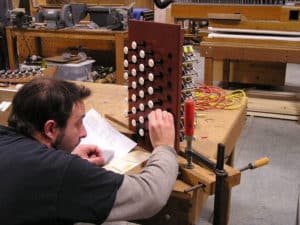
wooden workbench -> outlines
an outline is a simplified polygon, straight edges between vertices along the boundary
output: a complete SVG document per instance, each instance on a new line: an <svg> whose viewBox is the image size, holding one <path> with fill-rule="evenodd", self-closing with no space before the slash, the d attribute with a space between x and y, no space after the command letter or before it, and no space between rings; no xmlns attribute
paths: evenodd
<svg viewBox="0 0 300 225"><path fill-rule="evenodd" d="M237 110L214 110L202 112L203 117L197 119L197 125L195 131L195 141L192 146L199 152L211 159L216 159L217 143L223 143L226 147L226 156L228 164L233 166L234 152L234 148L244 125L245 119L246 99L241 108ZM171 197L167 206L156 216L148 220L138 222L144 224L170 224L174 225L178 224L195 224L209 195L213 194L213 190L215 179L215 174L203 168L196 165L191 174L196 173L201 175L204 183L208 184L207 189L211 183L211 190L205 190L199 189L192 193L185 193L184 190L192 186L178 179L175 186ZM127 90L125 86L106 84L83 83L92 90L92 96L86 100L86 110L94 108L103 115L108 114L112 117L117 119L122 124L127 125L127 118L123 115L127 110L127 103L124 101L127 96ZM231 187L239 184L240 180L240 172L230 167L225 167L229 175L229 182L227 205L226 205L229 218L230 198L230 191ZM125 133L127 129L124 130L124 126L120 126L116 123L111 123ZM195 184L200 181L194 179L197 177L190 176L191 182ZM181 165L186 162L179 155L178 160ZM181 144L181 151L184 151L185 143Z"/></svg>
<svg viewBox="0 0 300 225"><path fill-rule="evenodd" d="M41 39L45 39L49 38L56 39L51 42L51 46L55 48L55 44L60 43L64 41L77 40L81 40L85 44L90 40L99 41L95 47L93 48L96 49L99 47L101 41L114 42L115 54L116 81L119 85L124 83L123 76L123 53L124 41L127 39L128 33L127 31L109 31L103 30L71 29L59 29L55 30L45 29L36 29L30 28L26 29L22 29L10 27L7 27L6 30L8 48L9 56L9 64L11 69L16 69L19 62L16 62L17 57L15 54L14 43L14 39L16 39L18 47L18 42L23 42L20 48L27 49L27 55L32 54L37 54L42 55L43 53L37 51L42 51ZM34 38L36 42L33 46L28 44L28 38ZM44 52L45 54L48 52Z"/></svg>
<svg viewBox="0 0 300 225"><path fill-rule="evenodd" d="M300 41L274 40L271 38L267 40L240 38L205 38L200 45L200 53L205 59L205 66L204 83L208 85L212 85L214 80L214 74L216 71L215 63L217 62L221 63L221 68L222 80L225 85L229 82L230 66L230 61L244 61L265 62L288 63L300 63Z"/></svg>

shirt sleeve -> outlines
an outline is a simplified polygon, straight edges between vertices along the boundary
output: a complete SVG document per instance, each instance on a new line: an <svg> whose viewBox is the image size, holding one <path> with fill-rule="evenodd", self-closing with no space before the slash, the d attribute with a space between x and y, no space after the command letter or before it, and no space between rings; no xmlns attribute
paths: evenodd
<svg viewBox="0 0 300 225"><path fill-rule="evenodd" d="M166 204L175 183L178 173L178 163L176 157L176 153L174 149L168 146L158 146L153 152L146 165L139 174L125 176L122 184L117 193L116 199L112 209L106 221L131 220L149 218L155 214Z"/></svg>
<svg viewBox="0 0 300 225"><path fill-rule="evenodd" d="M64 176L58 196L57 203L57 213L59 221L74 222L80 222L78 221L100 224L106 219L114 203L117 191L123 181L124 175L114 173L92 164L76 156L74 156L66 170Z"/></svg>

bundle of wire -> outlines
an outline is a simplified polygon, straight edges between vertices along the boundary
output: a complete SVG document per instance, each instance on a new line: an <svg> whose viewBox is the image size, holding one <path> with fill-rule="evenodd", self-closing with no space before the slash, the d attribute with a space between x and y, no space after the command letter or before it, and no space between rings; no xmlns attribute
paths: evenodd
<svg viewBox="0 0 300 225"><path fill-rule="evenodd" d="M226 91L223 89L219 87L209 86L201 84L200 84L194 92L195 102L195 110L199 110L222 109L231 110L240 108L242 104L246 101L246 95L244 91L240 89L232 91Z"/></svg>

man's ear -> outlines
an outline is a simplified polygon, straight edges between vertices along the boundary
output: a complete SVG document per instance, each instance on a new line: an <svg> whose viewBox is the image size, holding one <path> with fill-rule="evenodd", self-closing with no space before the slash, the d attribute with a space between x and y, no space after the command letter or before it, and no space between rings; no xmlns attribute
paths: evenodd
<svg viewBox="0 0 300 225"><path fill-rule="evenodd" d="M53 120L47 120L45 124L44 125L44 132L45 136L51 140L56 140L59 130L59 127L58 127L56 122Z"/></svg>

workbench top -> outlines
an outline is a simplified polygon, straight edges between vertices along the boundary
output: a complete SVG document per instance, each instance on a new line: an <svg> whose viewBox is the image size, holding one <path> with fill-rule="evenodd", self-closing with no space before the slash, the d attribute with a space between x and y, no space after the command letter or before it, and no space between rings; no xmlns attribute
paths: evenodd
<svg viewBox="0 0 300 225"><path fill-rule="evenodd" d="M198 111L200 115L197 119L197 124L195 130L195 141L192 146L198 151L209 157L216 158L217 144L222 142L226 148L226 156L228 157L231 153L239 136L245 121L245 116L246 102L245 100L240 109L234 110L220 110ZM107 114L124 124L125 127L128 123L128 120L125 115L128 110L128 103L126 102L127 96L127 86L111 84L87 83L79 82L89 87L92 91L92 96L86 100L86 110L93 108L104 116ZM122 131L125 131L123 126L114 125ZM182 143L183 150L186 143Z"/></svg>

